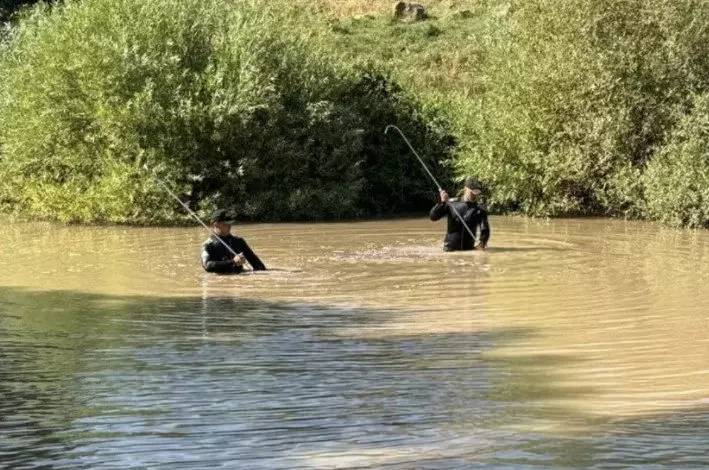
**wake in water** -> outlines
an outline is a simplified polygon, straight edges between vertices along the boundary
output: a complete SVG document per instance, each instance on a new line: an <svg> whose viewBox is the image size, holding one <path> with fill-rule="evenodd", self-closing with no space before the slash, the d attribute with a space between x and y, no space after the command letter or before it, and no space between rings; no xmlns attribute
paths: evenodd
<svg viewBox="0 0 709 470"><path fill-rule="evenodd" d="M250 270L242 272L240 276L246 275L253 276L267 276L269 277L281 275L297 274L305 272L303 269L293 268L269 268L264 271L256 271Z"/></svg>
<svg viewBox="0 0 709 470"><path fill-rule="evenodd" d="M379 264L394 263L437 262L448 263L452 261L459 261L466 262L486 257L491 254L503 254L510 253L531 254L544 251L564 251L564 248L552 246L511 246L489 247L484 250L454 251L450 252L444 251L438 246L422 245L398 245L353 251L337 250L333 251L331 256L322 258L329 261L352 263L375 263Z"/></svg>

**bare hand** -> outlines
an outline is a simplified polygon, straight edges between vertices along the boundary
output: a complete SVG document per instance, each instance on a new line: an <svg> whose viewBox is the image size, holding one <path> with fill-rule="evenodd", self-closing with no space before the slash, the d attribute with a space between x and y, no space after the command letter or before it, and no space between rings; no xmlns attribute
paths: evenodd
<svg viewBox="0 0 709 470"><path fill-rule="evenodd" d="M447 203L449 201L449 197L448 193L444 190L441 190L439 194L441 202L443 203Z"/></svg>
<svg viewBox="0 0 709 470"><path fill-rule="evenodd" d="M245 262L246 261L244 256L241 253L236 256L233 259L234 264L238 266L243 266L243 265Z"/></svg>
<svg viewBox="0 0 709 470"><path fill-rule="evenodd" d="M483 251L486 250L487 246L487 244L483 243L479 243L476 248Z"/></svg>

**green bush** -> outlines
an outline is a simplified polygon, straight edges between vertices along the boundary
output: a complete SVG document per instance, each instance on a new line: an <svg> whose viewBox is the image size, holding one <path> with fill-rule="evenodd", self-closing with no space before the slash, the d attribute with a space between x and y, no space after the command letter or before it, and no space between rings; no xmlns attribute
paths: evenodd
<svg viewBox="0 0 709 470"><path fill-rule="evenodd" d="M670 137L667 143L650 162L644 175L647 216L675 225L694 227L709 227L709 94L704 94L695 98L694 105L689 113L681 119L679 124Z"/></svg>
<svg viewBox="0 0 709 470"><path fill-rule="evenodd" d="M275 220L352 217L420 209L430 204L430 184L399 139L380 132L387 123L398 123L446 182L448 172L477 175L487 186L491 209L538 215L600 214L651 217L683 225L704 226L701 178L692 178L692 186L672 184L680 193L661 184L681 173L701 172L699 124L707 112L699 97L709 93L709 27L709 3L697 0L494 0L475 3L465 16L442 7L424 24L398 24L383 16L332 19L307 8L296 11L284 1L172 0L74 0L53 9L40 6L33 13L23 12L0 45L0 206L23 214L74 221L153 222L180 219L182 211L142 169L145 162L196 208L205 211L216 205L235 205L243 218Z"/></svg>
<svg viewBox="0 0 709 470"><path fill-rule="evenodd" d="M709 41L709 3L699 1L677 2L670 0L520 0L511 2L507 13L491 24L487 39L490 44L479 67L482 86L479 96L464 103L455 122L463 144L458 172L478 174L491 188L491 204L498 209L516 210L535 215L600 214L641 215L644 207L641 177L645 167L675 124L678 112L688 107L691 94L707 90L709 83L709 58L705 48Z"/></svg>
<svg viewBox="0 0 709 470"><path fill-rule="evenodd" d="M0 23L12 21L17 17L17 13L20 12L24 8L37 3L42 0L0 0ZM52 4L58 0L44 0L44 3Z"/></svg>
<svg viewBox="0 0 709 470"><path fill-rule="evenodd" d="M73 0L51 10L40 6L17 24L0 67L0 204L22 214L71 221L126 222L143 223L182 219L182 211L144 169L145 163L194 207L205 212L217 205L232 205L243 218L278 220L369 215L413 209L430 200L429 185L399 142L383 138L383 126L394 121L407 130L423 153L446 161L452 142L439 118L424 119L417 105L384 77L337 62L319 42L317 29L274 2L235 3L224 0Z"/></svg>

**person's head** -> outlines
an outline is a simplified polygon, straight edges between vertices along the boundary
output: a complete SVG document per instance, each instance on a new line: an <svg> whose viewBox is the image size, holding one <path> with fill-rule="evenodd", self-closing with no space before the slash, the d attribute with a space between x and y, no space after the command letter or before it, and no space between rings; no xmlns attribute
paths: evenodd
<svg viewBox="0 0 709 470"><path fill-rule="evenodd" d="M235 217L228 212L228 211L224 209L220 209L215 211L212 215L211 220L212 227L214 231L217 235L224 236L228 235L230 233L231 227L235 222Z"/></svg>
<svg viewBox="0 0 709 470"><path fill-rule="evenodd" d="M476 179L472 177L467 177L464 184L463 196L466 201L475 201L481 193L481 185Z"/></svg>

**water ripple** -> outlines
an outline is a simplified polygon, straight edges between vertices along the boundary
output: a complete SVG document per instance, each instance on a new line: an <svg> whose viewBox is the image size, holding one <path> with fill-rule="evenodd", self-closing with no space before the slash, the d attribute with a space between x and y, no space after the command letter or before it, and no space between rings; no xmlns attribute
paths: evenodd
<svg viewBox="0 0 709 470"><path fill-rule="evenodd" d="M235 277L207 276L198 265L200 229L155 229L9 225L0 229L6 248L0 256L0 418L0 468L110 469L129 468L510 468L704 467L709 446L709 338L708 327L709 234L702 232L671 231L648 224L597 219L546 221L493 217L493 239L489 251L458 254L440 252L441 226L421 220L343 224L252 225L239 229L274 271Z"/></svg>

